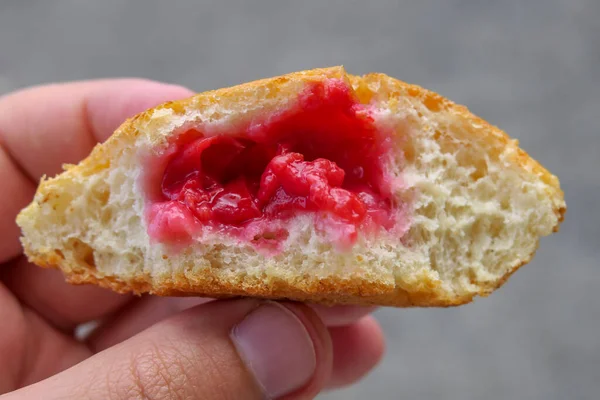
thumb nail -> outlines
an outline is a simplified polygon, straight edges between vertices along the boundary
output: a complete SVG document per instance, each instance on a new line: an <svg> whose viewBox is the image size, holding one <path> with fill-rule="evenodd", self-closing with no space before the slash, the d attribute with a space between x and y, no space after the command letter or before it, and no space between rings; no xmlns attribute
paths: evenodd
<svg viewBox="0 0 600 400"><path fill-rule="evenodd" d="M249 314L237 325L232 330L231 337L242 359L268 398L276 398L292 392L304 386L314 374L316 367L316 357L314 345L310 335L300 319L289 309L278 303L270 302L264 304Z"/></svg>

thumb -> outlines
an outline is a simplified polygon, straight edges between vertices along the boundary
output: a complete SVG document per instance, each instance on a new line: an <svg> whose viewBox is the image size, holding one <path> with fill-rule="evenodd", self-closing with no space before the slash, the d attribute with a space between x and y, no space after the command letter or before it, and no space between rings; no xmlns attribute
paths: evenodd
<svg viewBox="0 0 600 400"><path fill-rule="evenodd" d="M13 393L18 399L107 399L149 398L154 399L231 399L235 398L254 399L275 398L298 399L312 398L322 389L331 371L332 349L328 331L311 309L303 305L246 299L238 300L216 301L193 308L160 323L120 344L110 348L59 374Z"/></svg>

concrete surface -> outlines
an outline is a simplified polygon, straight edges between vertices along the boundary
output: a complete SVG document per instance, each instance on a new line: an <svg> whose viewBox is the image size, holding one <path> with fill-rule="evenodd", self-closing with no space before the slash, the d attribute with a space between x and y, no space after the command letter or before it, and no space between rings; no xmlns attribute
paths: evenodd
<svg viewBox="0 0 600 400"><path fill-rule="evenodd" d="M600 0L472 1L462 0L380 1L152 1L0 0L0 94L27 85L53 81L115 76L139 76L180 83L199 91L310 67L344 64L353 74L377 70L431 88L463 104L521 140L522 146L561 178L569 208L561 233L543 241L535 261L515 275L498 293L465 307L449 310L382 310L377 313L387 334L389 346L384 362L366 380L346 390L323 395L322 399L595 399L600 398L600 271L598 259L600 215L598 208L600 197Z"/></svg>

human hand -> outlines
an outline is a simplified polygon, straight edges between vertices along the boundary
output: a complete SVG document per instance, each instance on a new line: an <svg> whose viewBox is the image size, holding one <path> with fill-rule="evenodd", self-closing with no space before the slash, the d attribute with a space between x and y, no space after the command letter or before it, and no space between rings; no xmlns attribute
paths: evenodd
<svg viewBox="0 0 600 400"><path fill-rule="evenodd" d="M213 301L195 298L167 298L121 295L93 286L70 286L58 271L41 269L28 263L22 254L15 218L19 210L32 200L39 177L59 173L62 163L76 163L90 152L95 143L104 141L125 118L162 102L190 96L192 92L184 88L149 81L128 79L71 83L32 88L0 98L0 180L4 197L0 201L0 342L0 394L6 393L6 399L119 399L142 398L162 399L289 398L312 398L323 389L347 385L356 381L373 368L383 353L383 339L381 330L366 308L344 307L309 307L303 304L270 302L251 299ZM75 328L82 323L98 320L100 326L83 341L74 337Z"/></svg>

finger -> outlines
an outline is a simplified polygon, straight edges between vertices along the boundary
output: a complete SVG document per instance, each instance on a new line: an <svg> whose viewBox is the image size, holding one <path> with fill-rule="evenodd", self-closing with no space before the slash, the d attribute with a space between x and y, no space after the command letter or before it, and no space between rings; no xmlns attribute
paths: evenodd
<svg viewBox="0 0 600 400"><path fill-rule="evenodd" d="M361 379L377 365L383 356L385 344L382 331L376 320L371 316L366 316L350 326L334 327L329 329L332 341L334 357L332 373L331 377L328 383L328 388L335 388L349 385Z"/></svg>
<svg viewBox="0 0 600 400"><path fill-rule="evenodd" d="M0 127L6 149L15 161L35 182L43 175L53 175L61 171L62 164L78 162L87 155L95 144L103 141L127 118L165 101L191 96L194 93L182 87L138 79L117 79L58 84L32 88L18 92L0 99L0 110L8 112L1 112Z"/></svg>
<svg viewBox="0 0 600 400"><path fill-rule="evenodd" d="M347 306L345 305L337 306L311 305L327 326L340 326L349 325L357 321L374 311L377 307L353 306Z"/></svg>
<svg viewBox="0 0 600 400"><path fill-rule="evenodd" d="M153 296L146 296L123 310L95 331L88 340L90 347L96 351L100 351L123 341L149 327L155 323L187 308L208 302L210 299L193 297L185 298L165 298ZM310 305L328 327L350 325L374 310L373 307L338 306L331 307L316 305Z"/></svg>
<svg viewBox="0 0 600 400"><path fill-rule="evenodd" d="M70 331L80 324L92 320L97 319L114 312L131 300L133 296L120 294L92 285L69 285L60 271L51 269L43 269L29 263L23 256L8 264L0 270L0 278L18 299L60 330Z"/></svg>
<svg viewBox="0 0 600 400"><path fill-rule="evenodd" d="M314 312L305 306L244 299L245 300L215 301L186 311L168 320L162 322L126 341L101 353L56 376L11 394L16 399L49 398L79 399L84 398L122 398L141 397L157 399L178 398L243 399L283 398L290 399L313 398L322 388L331 368L332 348L327 330Z"/></svg>
<svg viewBox="0 0 600 400"><path fill-rule="evenodd" d="M152 296L146 296L141 299L126 307L119 313L96 329L93 333L87 340L88 345L94 352L98 352L113 346L124 341L148 328L153 325L186 309L211 301L210 299L193 297L185 298L167 298Z"/></svg>
<svg viewBox="0 0 600 400"><path fill-rule="evenodd" d="M25 308L23 314L28 323L25 334L25 351L19 359L22 363L21 374L15 382L16 386L20 387L29 385L56 374L90 357L92 353L84 344L76 342L71 336L59 332L42 319L37 313Z"/></svg>
<svg viewBox="0 0 600 400"><path fill-rule="evenodd" d="M20 231L16 224L15 219L18 213L33 197L35 190L34 185L30 182L26 176L9 157L7 153L3 149L2 141L0 136L0 179L4 193L10 193L10 196L5 196L0 203L0 225L2 228L0 235L0 264L17 256L21 251L21 246L19 241Z"/></svg>
<svg viewBox="0 0 600 400"><path fill-rule="evenodd" d="M59 84L28 89L0 98L0 181L5 192L11 195L4 197L0 205L0 224L3 228L0 234L0 264L18 255L21 250L18 240L18 229L15 223L17 212L31 200L35 186L43 174L51 176L61 171L62 163L77 163L86 156L97 142L105 140L125 119L150 107L166 101L190 96L192 92L182 87L135 79L122 79Z"/></svg>
<svg viewBox="0 0 600 400"><path fill-rule="evenodd" d="M327 386L332 388L347 385L357 381L377 364L383 354L383 335L376 320L371 317L358 318L359 313L366 313L368 308L344 307L326 307L330 314L330 319L334 322L343 322L343 326L329 327L334 351L334 366ZM163 298L152 296L147 296L127 307L114 318L93 333L87 342L90 348L95 352L101 351L120 343L135 335L161 320L190 307L210 301L204 298ZM336 308L344 318L335 315ZM354 324L346 323L354 319Z"/></svg>
<svg viewBox="0 0 600 400"><path fill-rule="evenodd" d="M0 331L0 395L26 385L34 383L49 376L53 375L89 357L92 353L84 344L76 342L69 336L55 330L36 314L27 307L19 304L10 291L0 283L0 320L2 324Z"/></svg>

